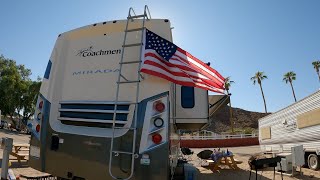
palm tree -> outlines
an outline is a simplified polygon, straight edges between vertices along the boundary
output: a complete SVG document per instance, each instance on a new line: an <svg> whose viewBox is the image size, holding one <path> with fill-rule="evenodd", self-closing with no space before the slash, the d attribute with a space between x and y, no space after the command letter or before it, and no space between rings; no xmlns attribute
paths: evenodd
<svg viewBox="0 0 320 180"><path fill-rule="evenodd" d="M283 82L284 80L286 84L287 83L289 82L291 86L292 91L295 101L296 102L297 102L293 86L292 81L295 80L296 80L296 73L292 72L294 71L289 71L291 72L286 72L288 73L284 74Z"/></svg>
<svg viewBox="0 0 320 180"><path fill-rule="evenodd" d="M265 100L264 93L262 87L262 80L267 79L267 76L263 73L265 72L262 72L258 71L258 73L257 71L253 77L251 77L251 81L252 79L254 86L256 83L257 82L259 84L261 91L264 103L265 111L266 114L267 112L266 102Z"/></svg>
<svg viewBox="0 0 320 180"><path fill-rule="evenodd" d="M234 81L230 80L230 77L226 77L228 78L225 78L225 82L224 83L225 89L227 92L228 96L232 96L231 95L229 92L230 87L232 83L236 83ZM230 118L231 128L232 134L234 133L233 120L233 116L231 102L231 97L229 100L229 106Z"/></svg>
<svg viewBox="0 0 320 180"><path fill-rule="evenodd" d="M312 62L312 64L314 68L315 69L318 76L319 81L320 83L320 72L319 74L320 66L320 61L316 61Z"/></svg>

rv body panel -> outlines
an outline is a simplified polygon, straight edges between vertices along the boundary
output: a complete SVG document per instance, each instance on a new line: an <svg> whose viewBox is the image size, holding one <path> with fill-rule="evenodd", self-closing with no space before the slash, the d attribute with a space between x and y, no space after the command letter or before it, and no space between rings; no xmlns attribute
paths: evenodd
<svg viewBox="0 0 320 180"><path fill-rule="evenodd" d="M291 151L291 146L302 145L306 151L313 152L320 150L320 117L318 114L320 107L320 91L318 91L313 94L283 109L277 112L271 114L259 120L259 140L262 150L267 151ZM310 124L311 117L314 123Z"/></svg>
<svg viewBox="0 0 320 180"><path fill-rule="evenodd" d="M190 87L185 87L180 85L176 85L176 89L175 94L176 98L176 107L175 112L176 110L176 115L175 122L178 128L181 129L198 130L208 123L209 111L208 91L202 89Z"/></svg>

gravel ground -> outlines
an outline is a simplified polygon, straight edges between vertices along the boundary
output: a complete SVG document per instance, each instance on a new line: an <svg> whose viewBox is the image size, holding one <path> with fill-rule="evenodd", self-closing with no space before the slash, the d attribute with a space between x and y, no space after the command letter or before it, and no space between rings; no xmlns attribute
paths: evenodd
<svg viewBox="0 0 320 180"><path fill-rule="evenodd" d="M244 163L238 164L239 170L231 170L226 167L222 167L222 171L221 169L220 172L213 172L210 170L199 165L199 161L196 154L205 149L192 149L194 153L191 159L190 163L196 166L199 171L197 176L197 180L230 180L236 180L249 179L249 175L250 169L248 163L247 163L250 156L256 153L261 152L259 146L249 146L245 147L239 147L227 148L234 153L236 159ZM21 165L17 163L14 157L10 157L12 164L11 168L14 172L16 176L20 174L32 176L37 175L46 175L43 173L28 167L26 162L23 162ZM21 134L2 129L0 129L0 138L5 137L9 137L14 139L14 143L29 143L30 137L29 135ZM320 179L320 171L313 171L306 168L302 168L303 175L297 175L294 177L284 175L284 180L298 179L302 179L311 180ZM263 171L261 176L261 171L258 171L258 179L264 180L267 179L273 179L273 169L269 169ZM255 172L252 171L251 179L255 179ZM280 174L276 174L275 179L281 179ZM2 158L2 151L0 148L0 162ZM19 179L24 180L24 177Z"/></svg>

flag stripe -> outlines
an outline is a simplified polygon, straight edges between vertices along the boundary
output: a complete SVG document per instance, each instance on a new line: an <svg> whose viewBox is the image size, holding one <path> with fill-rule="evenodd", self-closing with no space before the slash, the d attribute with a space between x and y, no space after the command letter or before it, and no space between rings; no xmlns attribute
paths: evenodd
<svg viewBox="0 0 320 180"><path fill-rule="evenodd" d="M217 78L222 80L223 83L225 79L218 72L206 64L201 61L197 58L192 55L184 50L180 48L178 48L177 51L180 52L180 53L185 55L189 58L190 58L195 61L199 64L199 68L200 67L207 70L208 72L209 73L213 75L213 76L217 76Z"/></svg>
<svg viewBox="0 0 320 180"><path fill-rule="evenodd" d="M145 57L146 59L150 57L156 58L158 60L164 63L168 66L173 67L178 67L187 71L191 71L195 73L196 73L198 72L193 69L187 66L183 63L181 63L182 62L178 60L176 61L180 63L174 63L177 64L175 65L174 65L172 60L170 63L164 60L153 50L149 50L147 51L146 52Z"/></svg>
<svg viewBox="0 0 320 180"><path fill-rule="evenodd" d="M145 68L140 71L142 72L146 72L145 69L151 70L147 72L153 71L154 73L154 74L158 72L163 75L167 76L168 78L165 79L172 81L170 80L174 79L177 82L182 85L188 86L190 85L189 83L194 84L196 84L200 86L205 87L208 89L212 89L216 91L217 88L214 87L207 84L200 79L196 78L194 78L183 75L178 76L179 73L175 73L170 71L169 70L164 68L158 64L157 63L153 64L155 62L149 61L145 63ZM183 82L189 82L187 83L189 84L183 84ZM169 78L171 79L168 79Z"/></svg>
<svg viewBox="0 0 320 180"><path fill-rule="evenodd" d="M206 68L209 67L210 69L210 67L206 65L208 67L206 67L200 64L193 59L189 57L185 54L183 54L178 50L182 50L179 48L175 54L175 56L179 57L182 61L189 63L190 65L191 66L195 68L202 73L208 76L209 76L214 79L220 81L221 84L225 83L224 82L224 78L222 79L214 73L212 72L208 69Z"/></svg>
<svg viewBox="0 0 320 180"><path fill-rule="evenodd" d="M205 85L201 85L196 83L190 82L188 82L184 80L177 80L172 78L172 76L169 76L164 74L159 71L154 71L147 68L143 68L145 69L141 69L141 72L155 76L162 78L177 84L185 86L189 86L194 87L196 85L197 87L201 87L202 89L209 90L213 92L224 93L224 90L212 87L209 87Z"/></svg>
<svg viewBox="0 0 320 180"><path fill-rule="evenodd" d="M171 71L172 72L180 72L178 73L172 73L173 75L178 76L190 77L201 80L201 82L205 83L211 86L218 87L220 86L213 81L210 80L210 79L203 75L195 72L193 71L191 72L182 67L182 65L179 69L179 65L174 65L166 61L162 60L161 61L159 56L158 58L155 51L154 53L156 54L148 53L146 53L152 55L150 56L146 56L144 64L149 64L154 65L163 69L167 71L167 72ZM186 68L189 69L191 68Z"/></svg>

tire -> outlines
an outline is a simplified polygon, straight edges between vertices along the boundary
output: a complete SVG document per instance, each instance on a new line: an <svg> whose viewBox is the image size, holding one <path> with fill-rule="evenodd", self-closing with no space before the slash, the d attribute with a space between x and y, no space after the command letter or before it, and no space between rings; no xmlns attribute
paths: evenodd
<svg viewBox="0 0 320 180"><path fill-rule="evenodd" d="M319 157L315 154L311 154L308 156L308 160L307 164L308 162L308 167L313 170L318 170L320 168L320 164Z"/></svg>

